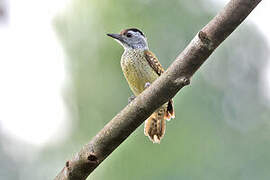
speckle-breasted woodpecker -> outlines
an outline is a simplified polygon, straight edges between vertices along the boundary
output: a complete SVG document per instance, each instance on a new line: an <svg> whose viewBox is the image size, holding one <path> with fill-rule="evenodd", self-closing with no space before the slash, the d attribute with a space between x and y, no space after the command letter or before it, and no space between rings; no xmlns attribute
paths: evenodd
<svg viewBox="0 0 270 180"><path fill-rule="evenodd" d="M131 89L135 96L137 96L142 92L162 74L164 70L155 55L149 50L147 40L144 34L139 30L135 28L129 28L131 29L126 29L120 32L120 34L106 34L119 42L124 48L124 52L121 58L121 66L125 77ZM165 133L166 124L166 120L170 120L170 119L175 117L173 105L173 101L171 100L159 108L146 120L145 125L144 132L149 138L153 143L159 143Z"/></svg>

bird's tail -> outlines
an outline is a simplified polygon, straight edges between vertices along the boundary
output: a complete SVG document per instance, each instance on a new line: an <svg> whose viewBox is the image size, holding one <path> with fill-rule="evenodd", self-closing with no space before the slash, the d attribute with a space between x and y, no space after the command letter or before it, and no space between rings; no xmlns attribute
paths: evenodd
<svg viewBox="0 0 270 180"><path fill-rule="evenodd" d="M173 103L171 99L170 101L158 109L146 120L144 130L144 134L149 137L150 140L154 143L160 143L160 141L164 135L165 134L166 124L166 120L169 120L174 117Z"/></svg>

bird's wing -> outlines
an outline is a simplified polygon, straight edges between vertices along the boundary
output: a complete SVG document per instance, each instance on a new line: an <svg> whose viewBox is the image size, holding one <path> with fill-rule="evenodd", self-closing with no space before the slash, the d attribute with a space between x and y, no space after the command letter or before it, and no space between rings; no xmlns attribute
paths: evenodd
<svg viewBox="0 0 270 180"><path fill-rule="evenodd" d="M164 72L164 68L163 70L162 66L155 55L150 51L149 50L145 50L144 53L145 57L149 64L159 76L160 75ZM173 104L173 100L171 99L168 101L167 108L165 116L165 119L170 120L170 119L175 117L174 109Z"/></svg>
<svg viewBox="0 0 270 180"><path fill-rule="evenodd" d="M149 64L159 76L160 75L164 72L164 68L163 70L162 66L155 55L150 51L149 50L145 50L144 53L144 55Z"/></svg>

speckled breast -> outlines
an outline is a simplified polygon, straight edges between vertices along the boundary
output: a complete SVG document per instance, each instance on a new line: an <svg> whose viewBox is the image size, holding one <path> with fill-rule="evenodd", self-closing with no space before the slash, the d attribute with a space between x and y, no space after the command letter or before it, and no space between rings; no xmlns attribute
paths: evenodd
<svg viewBox="0 0 270 180"><path fill-rule="evenodd" d="M158 77L158 74L154 71L145 58L144 53L144 51L140 50L126 50L123 54L121 60L121 66L125 77L129 85L135 96L139 95L145 88L145 84L148 82L151 83L155 81Z"/></svg>

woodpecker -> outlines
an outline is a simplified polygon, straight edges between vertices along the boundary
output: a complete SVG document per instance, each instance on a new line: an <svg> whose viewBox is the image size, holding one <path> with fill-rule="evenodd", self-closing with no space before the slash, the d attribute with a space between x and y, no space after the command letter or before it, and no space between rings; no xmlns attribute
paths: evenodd
<svg viewBox="0 0 270 180"><path fill-rule="evenodd" d="M139 29L135 28L123 29L119 34L106 34L114 39L123 46L124 50L121 59L121 67L124 75L128 83L130 88L136 97L141 93L155 81L164 71L164 70L155 55L149 50L148 46L147 39L143 33ZM165 133L166 124L166 120L170 120L170 119L175 117L172 98L171 100L160 107L145 121L144 134L154 143L160 143L160 141L163 137Z"/></svg>

